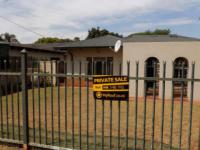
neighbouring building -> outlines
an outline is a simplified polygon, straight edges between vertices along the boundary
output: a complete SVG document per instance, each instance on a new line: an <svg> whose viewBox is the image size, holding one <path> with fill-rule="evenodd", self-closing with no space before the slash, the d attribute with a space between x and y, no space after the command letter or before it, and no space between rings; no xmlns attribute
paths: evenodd
<svg viewBox="0 0 200 150"><path fill-rule="evenodd" d="M40 44L24 44L14 43L0 42L0 70L3 71L7 70L8 72L9 70L16 71L20 71L20 63L21 51L24 49L26 49L27 53L27 57L28 63L27 62L29 72L33 71L36 72L38 71L38 65L41 72L44 71L44 60L46 63L46 72L50 72L51 66L50 60L55 60L52 64L52 73L61 72L59 71L63 69L60 67L61 69L56 70L56 65L55 61L58 60L65 60L66 55L66 52L64 51L54 49L54 46L56 46L56 44L44 44L46 45ZM56 81L55 76L53 79L53 82L55 85Z"/></svg>

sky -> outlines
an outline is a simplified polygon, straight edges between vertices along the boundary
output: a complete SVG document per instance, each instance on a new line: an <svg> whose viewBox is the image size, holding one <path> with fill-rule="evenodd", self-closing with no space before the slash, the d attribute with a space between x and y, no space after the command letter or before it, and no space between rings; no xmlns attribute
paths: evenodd
<svg viewBox="0 0 200 150"><path fill-rule="evenodd" d="M88 29L99 26L100 28L104 28L110 31L125 35L126 36L132 33L145 31L148 30L153 30L157 28L164 29L171 29L172 33L187 36L200 38L200 0L0 0L0 33L8 32L16 35L21 43L32 43L39 38L44 37L73 38L77 36L83 39L87 36Z"/></svg>

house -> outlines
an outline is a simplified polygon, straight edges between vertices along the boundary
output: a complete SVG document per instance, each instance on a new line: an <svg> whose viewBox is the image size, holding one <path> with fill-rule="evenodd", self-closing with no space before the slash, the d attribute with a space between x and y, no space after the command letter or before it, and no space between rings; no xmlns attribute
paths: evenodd
<svg viewBox="0 0 200 150"><path fill-rule="evenodd" d="M130 62L130 76L135 77L136 73L136 61L139 61L139 77L162 77L163 69L163 62L166 61L166 78L172 78L170 77L179 78L181 77L186 78L190 78L192 73L192 62L195 62L196 66L195 73L195 78L200 78L200 63L199 59L200 55L200 39L175 35L135 35L125 38L121 38L110 35L74 42L67 43L41 44L7 44L9 51L0 54L14 58L19 56L22 49L27 48L29 60L37 59L42 60L61 60L59 63L59 68L54 62L53 67L53 73L60 73L89 75L100 75L104 74L111 75L127 74L127 62ZM184 97L190 97L191 91L191 84L185 81L183 85L184 89ZM166 81L165 85L166 87L165 94L166 98L171 99L171 88L172 86L170 81ZM162 97L162 81L156 82L156 92L157 96ZM200 99L200 95L198 91L200 91L200 83L195 83L194 92L194 99ZM174 92L176 96L180 96L180 92L181 86L180 82L174 82ZM135 97L135 83L132 79L130 82L130 96ZM147 94L152 94L153 85L153 81L148 81L146 85ZM116 41L121 40L123 44L117 53L113 51ZM139 96L143 96L144 92L144 81L140 80L139 83ZM51 71L50 61L46 67L47 73ZM44 64L40 64L40 68L44 68ZM65 78L60 78L60 81L63 82ZM56 81L55 76L54 78L54 84ZM68 64L64 65L64 61ZM64 72L65 68L68 71ZM174 61L174 67L172 64Z"/></svg>
<svg viewBox="0 0 200 150"><path fill-rule="evenodd" d="M109 35L101 37L70 43L64 43L57 46L56 45L56 49L62 50L66 50L66 58L67 62L74 62L74 64L68 64L68 73L71 73L72 69L74 74L79 74L80 70L80 61L82 62L81 66L82 74L97 75L103 74L107 74L120 75L120 65L123 69L122 74L127 74L127 62L130 61L130 76L135 76L136 65L136 61L139 61L139 76L153 77L155 76L162 77L163 67L163 62L166 61L166 78L172 77L179 78L179 77L190 78L191 76L191 64L194 60L196 64L195 77L198 78L200 77L200 60L199 62L200 54L200 40L195 38L186 37L177 35L134 35L130 37L126 38L120 38ZM200 99L200 95L198 91L200 91L200 87L199 83L195 83L194 94L194 99ZM189 97L191 92L190 88L190 84L184 82L184 96ZM124 43L116 54L113 50L116 40L120 40ZM161 99L162 95L162 81L156 83L156 88L157 94ZM171 82L166 82L166 98L171 98ZM134 81L130 81L130 97L135 96L135 86ZM139 81L139 96L143 96L144 90L144 81ZM153 84L149 81L147 84L147 92L151 93ZM177 82L175 88L177 94L180 93L180 83ZM175 65L174 71L172 66L173 61ZM180 71L184 70L183 73ZM172 71L174 73L172 76ZM152 66L155 64L155 67Z"/></svg>
<svg viewBox="0 0 200 150"><path fill-rule="evenodd" d="M24 49L26 49L27 53L28 67L28 71L30 72L32 71L37 72L38 70L37 66L38 67L39 65L39 69L41 72L44 71L44 62L40 61L45 59L46 63L46 72L51 72L51 65L50 61L53 60L65 60L66 55L64 54L67 52L63 51L54 49L54 45L55 47L57 43L55 44L44 44L46 45L40 44L24 44L14 43L0 42L0 61L1 71L9 70L16 71L20 71L20 63L21 51ZM56 73L56 64L54 61L52 64L52 73ZM56 81L55 76L53 79L53 82L55 85ZM57 70L58 73L61 70ZM39 63L40 65L37 64ZM33 70L31 69L34 68Z"/></svg>
<svg viewBox="0 0 200 150"><path fill-rule="evenodd" d="M28 65L31 69L31 63L32 61L43 60L49 61L52 60L64 60L65 58L65 51L56 50L54 49L52 44L47 44L43 45L39 44L24 44L14 43L0 42L0 60L9 60L9 63L13 62L13 64L18 59L20 59L21 55L21 51L24 49L26 49L28 58ZM1 63L3 63L2 61ZM55 44L54 45L55 47Z"/></svg>

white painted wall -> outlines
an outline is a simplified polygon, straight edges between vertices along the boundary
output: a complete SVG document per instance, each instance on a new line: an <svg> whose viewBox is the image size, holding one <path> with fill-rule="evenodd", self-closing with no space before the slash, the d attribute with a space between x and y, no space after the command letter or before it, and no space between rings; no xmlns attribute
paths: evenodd
<svg viewBox="0 0 200 150"><path fill-rule="evenodd" d="M159 59L160 63L160 77L162 77L163 67L162 65L165 60L166 62L166 77L172 77L172 62L178 57L184 57L188 59L189 65L188 76L190 79L191 75L191 65L192 61L195 61L196 65L195 70L195 78L200 78L200 42L126 42L124 43L123 44L123 72L125 75L126 71L126 65L127 61L130 61L131 65L131 71L130 75L135 77L135 72L136 68L135 66L135 62L138 61L140 62L139 67L139 76L144 76L144 63L147 58L151 57L155 57ZM199 100L200 100L200 83L195 82L194 93L194 99ZM166 82L166 98L171 98L171 82ZM143 96L144 89L143 88L143 81L139 81L139 96ZM131 90L130 96L134 96L135 94L135 83L131 81L130 92ZM160 81L159 88L159 95L161 98L162 90L162 84ZM190 95L190 84L189 82L188 91L188 95Z"/></svg>

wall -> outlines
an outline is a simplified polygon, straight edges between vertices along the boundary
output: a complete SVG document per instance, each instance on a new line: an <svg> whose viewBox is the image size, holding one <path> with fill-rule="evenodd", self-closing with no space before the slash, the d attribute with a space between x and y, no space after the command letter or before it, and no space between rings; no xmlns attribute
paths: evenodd
<svg viewBox="0 0 200 150"><path fill-rule="evenodd" d="M78 48L70 50L73 55L74 59L74 74L79 74L80 62L81 60L82 64L82 74L86 74L87 72L87 65L86 58L89 57L113 57L113 71L115 75L119 74L119 67L121 62L122 64L122 50L121 50L117 53L113 52L110 48ZM67 55L67 62L71 62L69 63L68 64L68 72L71 73L72 66L71 61L71 56L69 55Z"/></svg>
<svg viewBox="0 0 200 150"><path fill-rule="evenodd" d="M172 77L172 62L178 57L186 57L189 62L189 66L188 75L187 77L191 78L191 65L192 61L195 61L195 78L200 78L200 42L145 42L141 43L137 42L125 42L127 43L123 43L123 69L124 75L126 72L126 65L127 61L130 61L131 65L131 73L130 71L131 76L135 76L135 69L136 71L135 62L139 60L139 76L144 76L144 63L147 58L151 57L155 57L159 59L160 65L160 77L162 77L163 67L163 62L166 61L166 77ZM194 99L199 100L200 100L200 83L195 83L194 92ZM171 98L171 82L166 82L166 98ZM143 96L144 90L144 81L140 81L139 84L139 96ZM131 92L130 96L134 96L135 94L135 87L134 82L131 82ZM159 95L161 98L162 90L162 82L160 82L159 85ZM190 84L188 84L188 94L190 97Z"/></svg>

